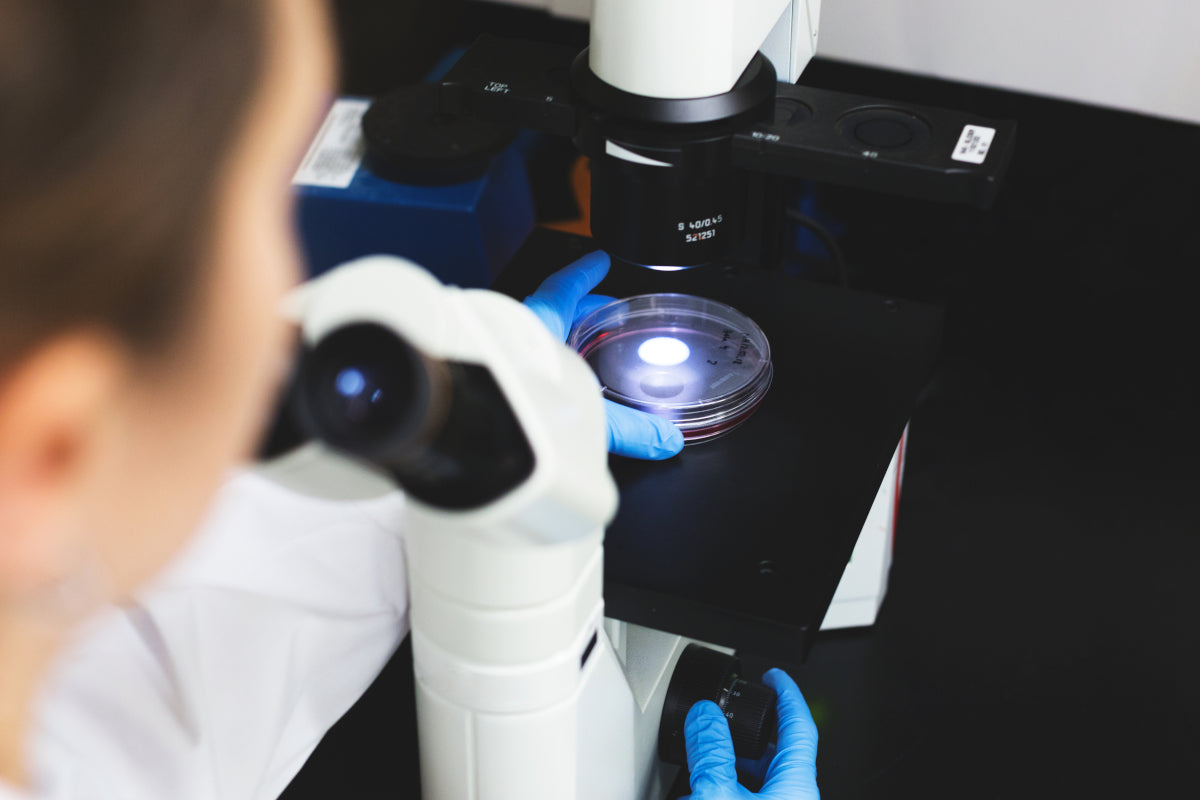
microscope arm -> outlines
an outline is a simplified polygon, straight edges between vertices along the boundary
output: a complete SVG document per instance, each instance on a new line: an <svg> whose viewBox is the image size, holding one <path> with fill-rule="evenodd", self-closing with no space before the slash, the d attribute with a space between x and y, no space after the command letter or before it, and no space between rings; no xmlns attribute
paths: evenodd
<svg viewBox="0 0 1200 800"><path fill-rule="evenodd" d="M791 37L799 28L793 25L793 16L804 18L804 36L810 40L806 0L671 0L595 0L592 11L589 57L590 70L603 82L629 94L662 99L683 99L713 96L729 92L777 25L782 28L777 41L788 43L788 73L791 65Z"/></svg>
<svg viewBox="0 0 1200 800"><path fill-rule="evenodd" d="M793 0L762 44L761 51L775 66L781 80L787 83L796 83L809 62L815 55L818 42L820 8L821 0Z"/></svg>
<svg viewBox="0 0 1200 800"><path fill-rule="evenodd" d="M740 60L726 66L733 69L726 86L716 92L726 91L757 49L773 62L784 81L795 83L814 53L817 45L820 0L654 0L492 0L498 2L546 8L553 15L588 21L607 41L627 41L630 33L650 42L638 59L650 58L631 65L635 80L659 81L652 74L663 72L688 72L692 57L710 61L712 53L740 53ZM707 28L717 43L698 50L697 42L704 38ZM629 48L623 47L617 58L628 60ZM700 71L711 69L711 63L700 63Z"/></svg>

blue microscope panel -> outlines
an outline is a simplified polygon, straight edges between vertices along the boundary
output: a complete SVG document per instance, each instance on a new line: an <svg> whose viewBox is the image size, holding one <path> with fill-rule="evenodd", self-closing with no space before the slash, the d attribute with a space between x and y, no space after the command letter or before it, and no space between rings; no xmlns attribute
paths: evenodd
<svg viewBox="0 0 1200 800"><path fill-rule="evenodd" d="M488 287L534 228L534 207L522 155L515 145L496 158L484 178L469 182L442 186L414 186L385 181L361 165L347 189L309 186L298 187L300 229L311 277L354 258L381 253L402 256L424 266L444 282L466 287Z"/></svg>

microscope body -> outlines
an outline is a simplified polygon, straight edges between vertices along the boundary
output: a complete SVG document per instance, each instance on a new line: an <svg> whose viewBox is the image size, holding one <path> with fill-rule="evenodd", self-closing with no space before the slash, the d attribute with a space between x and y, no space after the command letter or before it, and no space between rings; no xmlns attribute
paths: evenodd
<svg viewBox="0 0 1200 800"><path fill-rule="evenodd" d="M454 362L488 370L533 453L533 470L514 487L460 509L409 494L404 524L424 797L434 800L655 800L665 793L677 769L657 760L659 721L674 666L688 640L603 619L603 532L616 510L617 493L607 468L605 416L597 380L585 363L547 331L533 313L514 300L492 292L444 287L422 269L397 258L372 257L338 268L300 288L290 302L289 312L300 324L309 350L341 331L364 325L383 326L437 364ZM346 471L362 471L361 487L386 477L405 487L405 467L391 455L370 452L357 464L327 450L310 448L299 457L308 463L275 470L274 478L308 493L345 481ZM341 391L346 362L317 391ZM331 469L342 472L339 481L322 478ZM425 416L436 418L440 413L435 403Z"/></svg>
<svg viewBox="0 0 1200 800"><path fill-rule="evenodd" d="M686 99L719 95L730 91L756 53L762 50L785 79L795 81L816 51L819 0L632 0L595 0L592 7L589 67L602 81L629 94L664 99Z"/></svg>
<svg viewBox="0 0 1200 800"><path fill-rule="evenodd" d="M360 458L363 475L382 472L408 493L406 533L423 795L434 800L657 800L665 794L677 769L658 759L664 745L664 709L687 710L673 693L690 641L603 618L603 532L616 511L616 490L607 468L605 418L599 387L589 368L519 303L495 293L444 287L421 269L399 260L374 258L339 268L302 287L290 306L311 349L345 329L371 328L404 341L404 360L419 378L420 419L385 446L388 436L329 443ZM812 55L816 39L817 0L596 0L590 49L582 52L484 38L468 52L442 83L441 108L570 137L592 159L594 232L600 247L637 265L673 269L720 261L742 236L745 172L795 176L980 205L989 204L1008 159L1015 126L935 109L923 109L776 83L776 68L758 49L787 40L785 74L794 80ZM991 132L983 151L955 157L962 138L979 129ZM913 137L892 147L865 140L880 130L894 136L898 126ZM723 687L737 675L719 664L712 673ZM438 439L453 420L470 433ZM318 389L341 387L336 369ZM484 426L472 415L499 410ZM473 436L488 445L471 455ZM361 394L362 377L345 382Z"/></svg>

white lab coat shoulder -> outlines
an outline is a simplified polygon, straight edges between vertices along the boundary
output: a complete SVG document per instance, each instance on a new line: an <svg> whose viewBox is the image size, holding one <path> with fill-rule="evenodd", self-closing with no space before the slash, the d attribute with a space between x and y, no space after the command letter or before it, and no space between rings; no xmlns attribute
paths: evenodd
<svg viewBox="0 0 1200 800"><path fill-rule="evenodd" d="M214 800L275 799L295 775L323 735L371 683L408 631L406 577L400 522L403 499L397 492L358 502L322 500L293 492L249 471L233 477L223 489L209 519L181 559L130 607L110 610L92 623L62 659L44 693L33 750L39 797L60 800Z"/></svg>

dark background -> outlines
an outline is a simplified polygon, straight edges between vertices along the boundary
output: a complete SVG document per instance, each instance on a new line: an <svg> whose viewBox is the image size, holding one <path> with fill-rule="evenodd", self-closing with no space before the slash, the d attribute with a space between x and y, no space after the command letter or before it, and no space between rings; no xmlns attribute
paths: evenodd
<svg viewBox="0 0 1200 800"><path fill-rule="evenodd" d="M911 441L888 597L873 629L822 634L807 664L792 667L820 725L819 781L825 798L950 798L1191 796L1200 741L1199 526L1197 522L1197 270L1200 264L1200 128L1125 113L818 60L805 72L804 84L1017 119L1020 125L1016 158L999 202L989 213L818 186L821 213L841 225L854 288L943 304L947 318L939 367L912 420ZM344 90L369 95L421 76L453 41L468 42L478 31L584 43L583 27L465 2L415 3L343 0L337 4L346 54ZM414 792L409 654L406 647L317 752L285 797L406 797Z"/></svg>

